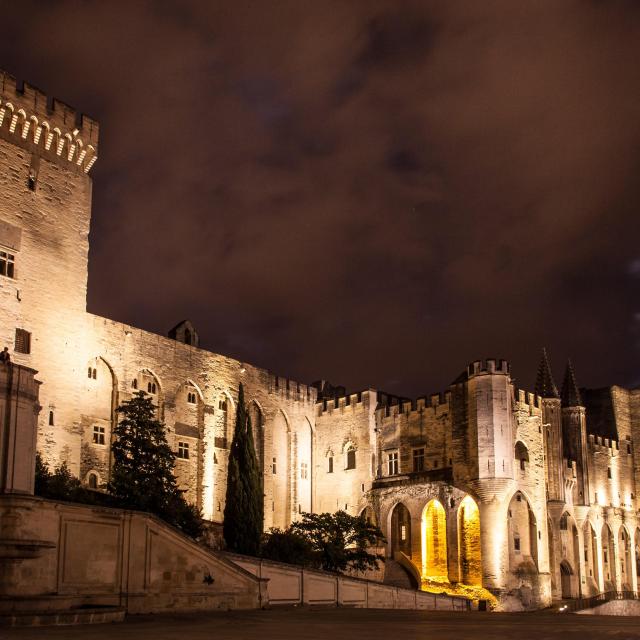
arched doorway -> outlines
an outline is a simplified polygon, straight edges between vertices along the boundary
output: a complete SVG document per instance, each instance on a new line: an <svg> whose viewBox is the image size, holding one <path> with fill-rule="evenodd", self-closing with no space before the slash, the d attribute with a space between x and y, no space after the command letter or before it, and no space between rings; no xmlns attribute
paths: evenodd
<svg viewBox="0 0 640 640"><path fill-rule="evenodd" d="M562 599L570 599L576 597L576 595L573 591L572 579L573 575L573 571L569 563L565 560L563 560L560 565L561 583L561 595Z"/></svg>
<svg viewBox="0 0 640 640"><path fill-rule="evenodd" d="M392 555L398 552L402 552L411 558L411 516L404 504L398 503L393 510L391 520L391 545Z"/></svg>
<svg viewBox="0 0 640 640"><path fill-rule="evenodd" d="M469 495L461 501L458 512L458 549L460 581L465 584L476 585L482 585L481 541L480 536L480 516L479 509L476 503Z"/></svg>
<svg viewBox="0 0 640 640"><path fill-rule="evenodd" d="M422 514L421 530L422 534L422 576L426 578L448 580L446 532L446 514L443 506L437 499L433 499L426 506Z"/></svg>

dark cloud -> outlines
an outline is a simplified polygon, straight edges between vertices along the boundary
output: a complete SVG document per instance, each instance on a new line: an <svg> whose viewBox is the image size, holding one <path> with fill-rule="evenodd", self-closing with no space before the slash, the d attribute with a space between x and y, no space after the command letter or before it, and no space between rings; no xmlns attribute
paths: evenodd
<svg viewBox="0 0 640 640"><path fill-rule="evenodd" d="M101 124L101 157L95 168L88 303L91 311L162 333L188 315L199 329L205 346L304 380L325 377L353 388L371 386L408 395L443 389L470 360L488 356L509 357L520 383L531 386L541 345L547 345L557 368L571 354L582 384L640 384L639 232L640 104L640 13L633 1L515 3L510 0L451 2L172 2L92 3L61 0L55 3L23 2L3 9L2 67L98 118Z"/></svg>

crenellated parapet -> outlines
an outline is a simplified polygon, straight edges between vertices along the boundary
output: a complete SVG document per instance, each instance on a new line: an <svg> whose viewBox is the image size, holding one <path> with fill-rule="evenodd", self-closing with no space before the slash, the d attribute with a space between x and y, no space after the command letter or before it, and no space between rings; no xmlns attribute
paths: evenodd
<svg viewBox="0 0 640 640"><path fill-rule="evenodd" d="M466 373L468 378L484 374L499 374L510 375L510 366L507 360L489 358L485 360L478 360L474 361L468 365Z"/></svg>
<svg viewBox="0 0 640 640"><path fill-rule="evenodd" d="M88 173L97 160L99 127L96 121L76 111L64 103L48 96L36 88L26 83L22 84L6 72L0 70L0 132L17 144L38 152L45 156Z"/></svg>
<svg viewBox="0 0 640 640"><path fill-rule="evenodd" d="M371 400L376 394L371 390L366 390L334 398L325 398L317 404L317 415L320 416L331 413L337 410L346 410L348 407L354 410L366 408L370 406Z"/></svg>
<svg viewBox="0 0 640 640"><path fill-rule="evenodd" d="M538 415L541 413L542 403L542 398L534 393L514 387L513 390L513 394L514 408L521 410L528 411L530 415Z"/></svg>
<svg viewBox="0 0 640 640"><path fill-rule="evenodd" d="M269 392L280 396L286 399L304 403L308 403L312 405L316 403L317 395L317 389L311 385L304 384L284 377L279 376L270 372L269 375Z"/></svg>

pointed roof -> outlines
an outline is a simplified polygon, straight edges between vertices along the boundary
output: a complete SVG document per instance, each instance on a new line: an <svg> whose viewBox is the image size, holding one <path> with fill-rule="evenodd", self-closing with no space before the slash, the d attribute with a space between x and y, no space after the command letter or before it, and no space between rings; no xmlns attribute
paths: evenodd
<svg viewBox="0 0 640 640"><path fill-rule="evenodd" d="M559 398L560 396L553 377L546 349L543 347L542 354L542 358L538 369L534 392L543 398Z"/></svg>
<svg viewBox="0 0 640 640"><path fill-rule="evenodd" d="M567 362L561 393L562 404L567 407L583 406L581 395L578 388L572 363L570 359Z"/></svg>

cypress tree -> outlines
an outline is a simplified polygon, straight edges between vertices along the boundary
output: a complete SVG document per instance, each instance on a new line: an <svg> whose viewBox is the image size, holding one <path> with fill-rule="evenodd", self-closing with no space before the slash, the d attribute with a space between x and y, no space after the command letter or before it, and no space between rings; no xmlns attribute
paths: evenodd
<svg viewBox="0 0 640 640"><path fill-rule="evenodd" d="M152 512L193 537L197 537L202 533L201 511L194 505L188 504L178 487L174 472L175 456L167 441L164 426L156 417L152 399L139 390L131 400L124 401L117 411L122 417L114 429L114 439L112 451L114 461L109 489L120 506Z"/></svg>
<svg viewBox="0 0 640 640"><path fill-rule="evenodd" d="M243 384L239 384L239 390L234 433L229 457L227 485L223 527L223 534L228 549L234 552L251 555L258 555L263 527L263 501L261 476L258 467L250 420L245 408Z"/></svg>

